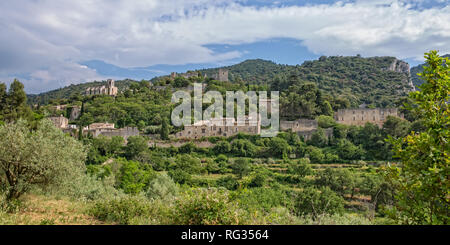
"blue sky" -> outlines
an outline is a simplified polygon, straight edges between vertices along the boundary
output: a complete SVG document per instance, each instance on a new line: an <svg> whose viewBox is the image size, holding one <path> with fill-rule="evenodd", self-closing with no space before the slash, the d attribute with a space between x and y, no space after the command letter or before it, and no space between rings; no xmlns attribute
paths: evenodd
<svg viewBox="0 0 450 245"><path fill-rule="evenodd" d="M437 49L443 53L450 53L450 0L343 0L339 1L321 0L310 1L304 0L269 1L265 0L148 0L134 1L118 0L114 1L102 0L93 1L85 0L74 1L62 0L18 1L0 1L0 81L10 83L15 77L24 82L27 93L38 93L73 84L112 78L150 79L155 76L188 70L231 65L249 59L261 58L284 64L297 64L326 55L394 56L407 61L413 66L423 61L423 53L431 49Z"/></svg>

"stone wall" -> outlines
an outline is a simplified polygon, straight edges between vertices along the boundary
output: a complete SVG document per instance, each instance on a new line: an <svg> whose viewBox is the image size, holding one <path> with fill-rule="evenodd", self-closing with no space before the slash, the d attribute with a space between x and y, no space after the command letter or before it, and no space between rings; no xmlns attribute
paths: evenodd
<svg viewBox="0 0 450 245"><path fill-rule="evenodd" d="M283 131L287 131L291 130L293 132L305 131L309 131L314 130L318 128L318 123L316 120L302 119L298 119L300 120L292 121L280 121L280 129Z"/></svg>
<svg viewBox="0 0 450 245"><path fill-rule="evenodd" d="M298 136L303 137L305 141L306 141L310 140L312 136L317 130L318 129L314 129L312 130L308 130L298 131L296 132ZM333 135L333 129L331 128L329 129L324 129L325 135L328 139L331 139Z"/></svg>

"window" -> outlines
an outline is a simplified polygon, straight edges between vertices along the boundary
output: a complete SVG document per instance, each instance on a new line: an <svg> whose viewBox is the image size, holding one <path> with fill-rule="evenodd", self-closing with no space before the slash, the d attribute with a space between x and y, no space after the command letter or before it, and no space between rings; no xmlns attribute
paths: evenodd
<svg viewBox="0 0 450 245"><path fill-rule="evenodd" d="M206 133L206 129L202 129L202 133L205 134Z"/></svg>
<svg viewBox="0 0 450 245"><path fill-rule="evenodd" d="M356 119L357 118L353 117L353 121L356 121Z"/></svg>

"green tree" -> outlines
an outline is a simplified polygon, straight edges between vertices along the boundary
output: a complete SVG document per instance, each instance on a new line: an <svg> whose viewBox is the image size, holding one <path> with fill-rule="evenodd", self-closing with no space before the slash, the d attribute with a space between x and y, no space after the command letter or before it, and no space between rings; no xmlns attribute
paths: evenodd
<svg viewBox="0 0 450 245"><path fill-rule="evenodd" d="M271 139L268 144L269 148L269 150L272 156L276 156L284 158L287 158L292 149L291 148L286 140L278 137L275 137Z"/></svg>
<svg viewBox="0 0 450 245"><path fill-rule="evenodd" d="M162 120L161 130L160 135L162 140L168 140L169 138L169 130L168 119L164 117Z"/></svg>
<svg viewBox="0 0 450 245"><path fill-rule="evenodd" d="M121 166L120 170L120 174L118 177L119 181L119 187L124 190L125 193L132 194L137 194L145 190L149 186L150 182L155 176L154 172L149 165L142 164L138 162L134 161L128 161L125 159L120 159L116 161L118 161Z"/></svg>
<svg viewBox="0 0 450 245"><path fill-rule="evenodd" d="M237 156L246 157L251 157L255 155L257 150L257 148L253 143L248 140L244 139L236 139L238 140L234 140L231 145L232 153L236 154Z"/></svg>
<svg viewBox="0 0 450 245"><path fill-rule="evenodd" d="M132 136L128 138L128 142L125 148L125 155L127 158L128 159L132 159L135 157L136 157L142 152L148 149L148 142L146 138L142 136Z"/></svg>
<svg viewBox="0 0 450 245"><path fill-rule="evenodd" d="M324 128L330 128L336 125L336 123L333 117L331 116L322 115L317 118L317 119L319 127Z"/></svg>
<svg viewBox="0 0 450 245"><path fill-rule="evenodd" d="M327 187L325 187L318 189L311 187L307 187L297 194L295 201L295 208L294 210L297 215L311 215L315 219L319 219L323 216L327 214L339 214L343 213L344 209L344 199L331 190Z"/></svg>
<svg viewBox="0 0 450 245"><path fill-rule="evenodd" d="M24 85L16 79L11 83L7 98L6 99L6 104L7 108L4 113L4 120L7 122L12 122L17 120L21 118L28 120L32 119L32 115L31 108L27 104L27 98L26 94L24 90Z"/></svg>
<svg viewBox="0 0 450 245"><path fill-rule="evenodd" d="M6 186L8 200L19 198L22 194L26 193L32 186L40 186L45 187L54 184L60 184L67 180L73 179L80 174L84 173L85 169L84 163L86 156L86 151L82 144L71 137L67 136L60 130L54 127L53 123L48 120L42 120L35 131L30 131L26 121L20 119L15 123L11 123L0 127L0 167L2 175L0 179L5 179L7 183L0 183Z"/></svg>
<svg viewBox="0 0 450 245"><path fill-rule="evenodd" d="M213 148L214 153L219 154L225 154L230 152L231 150L231 146L229 142L227 141L219 141Z"/></svg>
<svg viewBox="0 0 450 245"><path fill-rule="evenodd" d="M238 160L237 158L231 166L232 170L233 170L233 174L235 174L240 178L249 174L251 170L251 166L248 160L244 158L239 158Z"/></svg>
<svg viewBox="0 0 450 245"><path fill-rule="evenodd" d="M328 139L326 135L325 134L325 130L321 128L318 128L316 132L314 132L310 139L307 143L310 145L315 146L321 148L327 146L328 142Z"/></svg>
<svg viewBox="0 0 450 245"><path fill-rule="evenodd" d="M296 163L292 163L289 165L288 172L292 174L298 176L302 178L309 175L313 173L313 171L310 164L310 160L307 158L303 158L305 159L301 159Z"/></svg>
<svg viewBox="0 0 450 245"><path fill-rule="evenodd" d="M0 83L0 121L3 121L4 119L4 114L6 113L7 105L7 88L5 84L4 83Z"/></svg>
<svg viewBox="0 0 450 245"><path fill-rule="evenodd" d="M401 162L400 166L390 167L388 173L388 178L397 188L396 218L407 224L449 224L450 218L449 208L450 200L449 192L450 188L449 176L450 172L450 143L450 110L448 102L450 101L450 60L439 56L437 51L432 51L424 56L428 62L420 76L426 82L420 86L420 91L415 92L410 95L417 106L409 109L416 111L417 115L421 115L426 131L419 133L414 132L404 138L395 140L391 137L389 141L393 146L395 155Z"/></svg>

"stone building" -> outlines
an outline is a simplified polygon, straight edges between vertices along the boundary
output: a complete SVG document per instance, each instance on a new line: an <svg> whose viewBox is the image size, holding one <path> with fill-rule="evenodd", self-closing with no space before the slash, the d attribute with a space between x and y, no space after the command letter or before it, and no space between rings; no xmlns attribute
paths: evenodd
<svg viewBox="0 0 450 245"><path fill-rule="evenodd" d="M69 124L69 120L62 115L58 117L49 117L48 119L52 121L53 123L57 128L64 129L68 128Z"/></svg>
<svg viewBox="0 0 450 245"><path fill-rule="evenodd" d="M298 132L316 130L318 127L318 122L315 120L303 119L299 119L295 121L280 121L280 128L282 131L286 131L290 130L293 132Z"/></svg>
<svg viewBox="0 0 450 245"><path fill-rule="evenodd" d="M98 137L101 135L107 137L119 136L124 138L126 141L128 137L140 135L140 131L135 127L127 127L119 129L115 129L114 127L93 127L89 126L89 129L83 131L83 134L87 135L88 134L92 135L94 137Z"/></svg>
<svg viewBox="0 0 450 245"><path fill-rule="evenodd" d="M250 118L246 116L245 122L241 125L233 118L228 118L214 119L207 121L201 121L196 123L192 125L185 126L185 129L183 131L176 134L176 138L187 139L198 139L204 137L220 136L225 137L229 137L240 133L253 134L257 135L261 133L261 124L260 120Z"/></svg>
<svg viewBox="0 0 450 245"><path fill-rule="evenodd" d="M385 109L379 108L374 109L362 108L356 109L340 109L335 115L335 119L337 123L348 125L364 126L367 123L372 123L382 127L386 121L388 116L392 116L402 118L404 118L403 114L400 113L398 109L394 108L389 108Z"/></svg>
<svg viewBox="0 0 450 245"><path fill-rule="evenodd" d="M106 86L92 87L87 88L85 92L85 95L105 95L116 96L118 93L118 89L115 85L115 81L108 78Z"/></svg>
<svg viewBox="0 0 450 245"><path fill-rule="evenodd" d="M218 73L212 75L212 78L215 80L228 82L229 80L229 71L225 69L219 69Z"/></svg>

